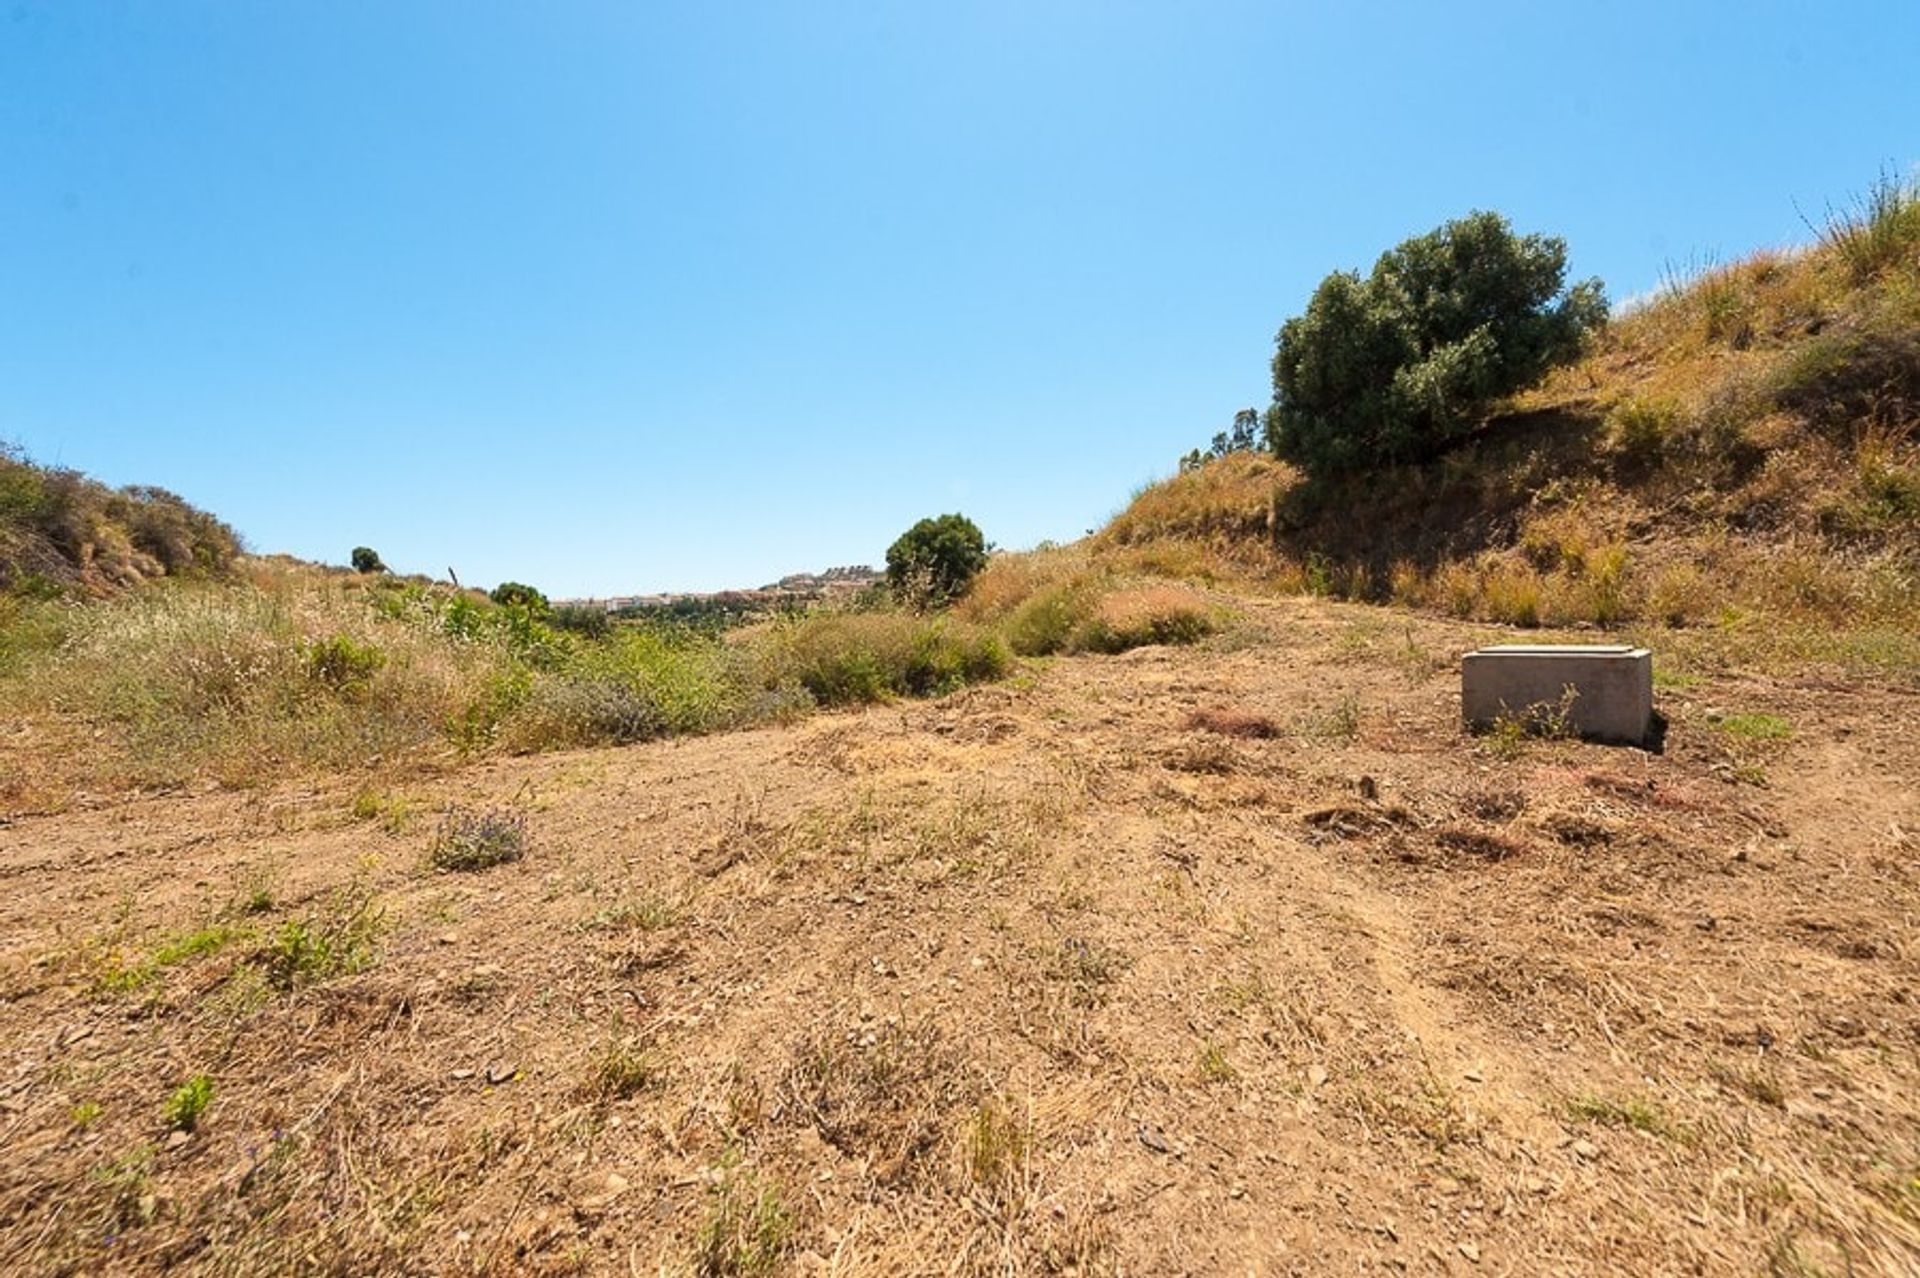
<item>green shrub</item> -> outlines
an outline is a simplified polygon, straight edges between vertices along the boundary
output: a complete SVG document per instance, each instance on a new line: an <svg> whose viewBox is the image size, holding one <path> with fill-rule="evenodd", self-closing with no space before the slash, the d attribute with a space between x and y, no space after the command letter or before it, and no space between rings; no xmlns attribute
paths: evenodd
<svg viewBox="0 0 1920 1278"><path fill-rule="evenodd" d="M163 1110L168 1127L180 1131L193 1131L214 1096L214 1083L208 1075L198 1073L173 1092Z"/></svg>
<svg viewBox="0 0 1920 1278"><path fill-rule="evenodd" d="M891 545L886 553L887 577L897 597L916 607L939 606L961 594L987 563L987 544L979 526L958 513L920 520Z"/></svg>
<svg viewBox="0 0 1920 1278"><path fill-rule="evenodd" d="M307 673L310 678L337 693L349 694L364 693L374 676L385 663L386 655L374 645L359 641L344 633L338 633L304 646L303 657Z"/></svg>
<svg viewBox="0 0 1920 1278"><path fill-rule="evenodd" d="M774 636L766 656L769 687L788 680L801 686L821 705L875 702L899 695L930 695L950 691L965 684L997 678L1005 672L1010 658L1004 642L988 631L949 619L925 619L897 612L812 615L784 625Z"/></svg>
<svg viewBox="0 0 1920 1278"><path fill-rule="evenodd" d="M369 547L362 546L353 548L350 558L351 567L357 572L364 574L375 574L384 573L388 571L377 552Z"/></svg>
<svg viewBox="0 0 1920 1278"><path fill-rule="evenodd" d="M503 607L522 607L537 616L545 616L551 609L547 597L535 587L521 583L508 581L496 586L489 596L494 603Z"/></svg>
<svg viewBox="0 0 1920 1278"><path fill-rule="evenodd" d="M1500 215L1479 211L1384 253L1365 280L1355 272L1335 272L1320 283L1304 315L1288 320L1279 333L1272 367L1275 398L1267 417L1268 437L1278 455L1319 476L1430 457L1471 430L1495 399L1533 383L1552 366L1575 357L1586 334L1605 322L1606 304L1600 283L1591 279L1564 290L1565 241L1538 235L1516 236Z"/></svg>

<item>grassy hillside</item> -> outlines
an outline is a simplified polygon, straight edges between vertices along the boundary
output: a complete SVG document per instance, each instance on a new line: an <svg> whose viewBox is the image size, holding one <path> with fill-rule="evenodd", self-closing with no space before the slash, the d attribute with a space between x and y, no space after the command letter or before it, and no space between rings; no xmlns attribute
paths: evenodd
<svg viewBox="0 0 1920 1278"><path fill-rule="evenodd" d="M164 489L146 486L112 489L75 471L37 465L0 440L0 595L48 597L74 593L96 597L163 576L213 577L224 574L241 551L239 539L229 526Z"/></svg>
<svg viewBox="0 0 1920 1278"><path fill-rule="evenodd" d="M1474 439L1430 464L1383 469L1343 482L1312 482L1262 454L1232 453L1145 490L1095 538L1095 554L1345 597L1395 601L1518 626L1751 625L1764 618L1858 632L1884 630L1894 644L1920 621L1920 193L1885 180L1808 249L1768 252L1692 275L1618 317L1581 361L1500 407Z"/></svg>

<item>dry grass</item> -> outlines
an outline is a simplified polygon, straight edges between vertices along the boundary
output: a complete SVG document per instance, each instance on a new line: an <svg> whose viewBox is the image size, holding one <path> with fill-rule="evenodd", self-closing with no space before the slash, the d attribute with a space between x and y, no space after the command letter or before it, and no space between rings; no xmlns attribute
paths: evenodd
<svg viewBox="0 0 1920 1278"><path fill-rule="evenodd" d="M1513 761L1476 751L1455 722L1450 666L1406 658L1473 647L1485 626L1328 601L1240 598L1240 641L1038 663L1018 680L771 729L568 754L485 758L399 791L418 811L525 809L538 822L535 854L477 875L437 873L420 855L428 830L388 831L384 791L352 820L361 777L127 796L0 825L0 1137L0 1248L23 1272L890 1273L1156 1272L1417 1271L1434 1253L1490 1270L1752 1273L1778 1257L1870 1275L1909 1272L1920 1247L1911 1194L1915 1083L1903 991L1914 983L1912 796L1920 792L1907 693L1677 658L1659 695L1672 725L1664 755L1537 738ZM1751 753L1769 767L1766 790L1729 776Z"/></svg>

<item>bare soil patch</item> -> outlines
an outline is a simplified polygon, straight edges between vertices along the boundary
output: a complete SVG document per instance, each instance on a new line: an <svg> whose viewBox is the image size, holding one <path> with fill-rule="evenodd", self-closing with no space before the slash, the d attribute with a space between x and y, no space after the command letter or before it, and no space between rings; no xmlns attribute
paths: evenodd
<svg viewBox="0 0 1920 1278"><path fill-rule="evenodd" d="M1914 1273L1920 1261L1920 695L1897 686L1708 673L1659 698L1671 723L1662 755L1554 740L1504 758L1458 730L1455 659L1488 630L1314 601L1238 601L1242 620L1200 647L1051 660L999 686L731 735L488 763L367 793L364 780L72 799L0 823L0 1249L18 1272L611 1273ZM463 810L525 819L525 855L477 870L437 870L428 857L439 821ZM1756 744L1721 730L1727 711L1780 716L1792 735ZM169 1099L202 1075L212 1095L189 1128L169 1120Z"/></svg>

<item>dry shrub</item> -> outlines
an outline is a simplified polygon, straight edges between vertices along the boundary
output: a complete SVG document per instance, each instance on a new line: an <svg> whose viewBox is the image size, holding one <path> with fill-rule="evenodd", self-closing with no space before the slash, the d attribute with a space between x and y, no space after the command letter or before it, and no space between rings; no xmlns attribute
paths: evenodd
<svg viewBox="0 0 1920 1278"><path fill-rule="evenodd" d="M1269 739L1281 735L1281 727L1270 718L1256 713L1225 708L1203 708L1190 714L1185 722L1186 729L1246 739Z"/></svg>
<svg viewBox="0 0 1920 1278"><path fill-rule="evenodd" d="M1074 634L1074 647L1092 651L1117 652L1145 645L1191 643L1217 629L1214 610L1200 594L1183 586L1168 584L1119 590L1100 598L1090 619Z"/></svg>
<svg viewBox="0 0 1920 1278"><path fill-rule="evenodd" d="M813 1127L824 1141L850 1155L873 1159L876 1179L886 1183L910 1179L928 1171L921 1160L943 1143L952 1112L971 1101L978 1089L966 1075L961 1058L932 1021L883 1024L871 1032L819 1028L794 1046L779 1088L787 1113Z"/></svg>

